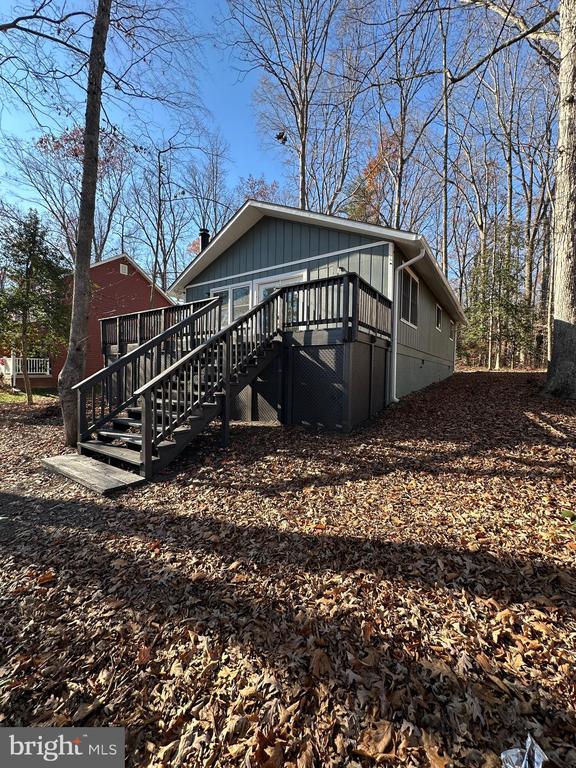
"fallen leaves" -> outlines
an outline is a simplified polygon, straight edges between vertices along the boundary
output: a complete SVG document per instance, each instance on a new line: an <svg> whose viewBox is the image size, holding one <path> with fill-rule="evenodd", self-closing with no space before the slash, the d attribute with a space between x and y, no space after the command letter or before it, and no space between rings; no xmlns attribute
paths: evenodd
<svg viewBox="0 0 576 768"><path fill-rule="evenodd" d="M136 662L140 666L145 666L151 662L152 658L152 649L148 646L144 645L139 648L137 655Z"/></svg>
<svg viewBox="0 0 576 768"><path fill-rule="evenodd" d="M254 768L367 768L378 764L411 768L497 768L501 749L523 743L530 730L560 766L576 767L576 701L575 537L573 513L576 490L576 405L540 400L534 375L461 375L406 400L354 435L331 435L296 429L234 425L230 450L220 451L216 433L204 436L159 481L106 500L40 469L39 456L60 451L60 425L14 412L0 426L0 486L4 489L0 518L0 720L3 725L126 725L130 768L241 767ZM13 453L6 438L18 431L18 452Z"/></svg>
<svg viewBox="0 0 576 768"><path fill-rule="evenodd" d="M395 753L394 746L394 728L392 722L385 720L373 723L362 735L354 751L359 755L371 758L378 762L394 757Z"/></svg>

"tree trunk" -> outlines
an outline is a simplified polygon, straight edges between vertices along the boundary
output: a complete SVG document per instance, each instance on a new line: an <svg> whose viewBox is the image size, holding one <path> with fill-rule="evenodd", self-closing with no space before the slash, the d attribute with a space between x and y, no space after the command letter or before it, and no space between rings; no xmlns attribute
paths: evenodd
<svg viewBox="0 0 576 768"><path fill-rule="evenodd" d="M102 80L105 67L105 54L111 11L111 0L99 0L94 23L89 60L84 133L84 152L73 292L69 346L66 360L59 376L58 385L64 420L65 441L67 445L76 445L78 417L76 393L71 388L82 379L84 372L91 290L90 279L90 264L95 212L102 91Z"/></svg>
<svg viewBox="0 0 576 768"><path fill-rule="evenodd" d="M28 405L33 405L33 398L30 377L28 371L28 347L27 342L23 337L22 342L21 358L22 360L22 376Z"/></svg>
<svg viewBox="0 0 576 768"><path fill-rule="evenodd" d="M552 354L548 369L547 392L552 395L569 398L576 398L576 132L574 128L576 124L576 0L560 0L560 41L558 156L556 170L555 218L554 225L554 308Z"/></svg>
<svg viewBox="0 0 576 768"><path fill-rule="evenodd" d="M29 312L29 299L31 288L31 276L32 266L31 259L29 259L27 265L25 281L25 308L22 315L21 344L22 366L22 375L24 383L28 406L33 405L33 401L31 385L28 369L28 357L29 353L28 338Z"/></svg>
<svg viewBox="0 0 576 768"><path fill-rule="evenodd" d="M307 139L304 129L302 129L301 133L299 153L299 205L300 209L305 210L307 209L307 189L306 174L307 170L306 166L307 160Z"/></svg>
<svg viewBox="0 0 576 768"><path fill-rule="evenodd" d="M447 36L447 32L444 27L442 16L442 12L440 10L439 19L442 41L443 93L443 146L442 169L442 245L441 260L442 270L445 276L448 277L448 182L449 141L450 135L449 110L448 77Z"/></svg>

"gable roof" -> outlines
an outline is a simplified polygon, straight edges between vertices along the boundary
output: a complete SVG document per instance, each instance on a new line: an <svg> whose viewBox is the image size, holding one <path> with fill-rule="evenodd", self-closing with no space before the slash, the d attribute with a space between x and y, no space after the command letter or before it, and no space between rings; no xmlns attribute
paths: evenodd
<svg viewBox="0 0 576 768"><path fill-rule="evenodd" d="M156 283L153 283L151 278L138 264L135 260L125 253L121 253L121 254L101 260L90 265L90 269L118 260L122 259L128 261L131 266L164 298L172 305L174 305L174 299L160 288Z"/></svg>
<svg viewBox="0 0 576 768"><path fill-rule="evenodd" d="M436 261L424 236L414 233L348 219L287 206L253 200L248 200L244 204L167 290L170 294L179 293L226 250L243 235L265 216L321 226L328 228L389 241L398 245L408 260L417 256L423 247L425 255L415 266L438 298L455 318L461 322L466 322L464 312L456 295Z"/></svg>

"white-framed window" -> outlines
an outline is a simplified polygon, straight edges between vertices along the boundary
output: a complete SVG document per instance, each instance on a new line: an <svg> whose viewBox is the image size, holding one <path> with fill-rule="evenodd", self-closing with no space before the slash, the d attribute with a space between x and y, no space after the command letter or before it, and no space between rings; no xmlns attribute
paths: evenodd
<svg viewBox="0 0 576 768"><path fill-rule="evenodd" d="M454 340L455 334L455 323L452 321L450 321L449 336L450 340Z"/></svg>
<svg viewBox="0 0 576 768"><path fill-rule="evenodd" d="M219 296L222 300L222 326L224 327L237 319L249 310L251 305L251 284L247 283L219 288L211 289L211 296Z"/></svg>
<svg viewBox="0 0 576 768"><path fill-rule="evenodd" d="M436 304L436 329L441 332L442 330L442 308L440 305Z"/></svg>
<svg viewBox="0 0 576 768"><path fill-rule="evenodd" d="M271 277L264 278L254 281L254 302L260 302L279 288L286 285L296 284L307 280L308 274L306 270L302 271L282 274ZM303 320L304 305L300 301L298 293L296 291L285 305L286 321L292 323L297 323Z"/></svg>
<svg viewBox="0 0 576 768"><path fill-rule="evenodd" d="M418 279L412 271L407 268L402 271L401 310L401 319L408 324L416 328L418 324L418 305L419 283Z"/></svg>
<svg viewBox="0 0 576 768"><path fill-rule="evenodd" d="M120 263L120 273L123 275L127 275L129 274L129 270L128 265L124 263Z"/></svg>
<svg viewBox="0 0 576 768"><path fill-rule="evenodd" d="M270 277L265 277L254 281L254 300L256 303L261 301L276 290L282 286L307 281L307 271L301 271L281 274Z"/></svg>

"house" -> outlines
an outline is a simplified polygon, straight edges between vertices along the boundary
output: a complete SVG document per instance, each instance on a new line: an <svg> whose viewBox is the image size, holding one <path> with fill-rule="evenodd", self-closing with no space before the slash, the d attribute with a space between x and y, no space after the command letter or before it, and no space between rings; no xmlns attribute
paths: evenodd
<svg viewBox="0 0 576 768"><path fill-rule="evenodd" d="M152 282L150 278L135 261L125 254L92 264L90 268L90 276L92 287L88 332L85 375L90 375L100 370L105 364L101 342L101 320L144 310L173 306L174 302L168 295ZM55 351L47 350L49 356L45 358L35 358L29 361L30 380L33 388L57 388L58 376L66 358L66 347ZM11 374L11 358L6 354L5 359L7 375ZM23 390L24 384L21 375L16 376L16 386ZM16 358L16 370L21 370L21 359Z"/></svg>
<svg viewBox="0 0 576 768"><path fill-rule="evenodd" d="M170 462L217 417L226 445L231 418L321 427L346 432L373 416L397 398L449 376L454 368L457 324L466 322L460 303L435 260L425 239L417 234L263 202L248 201L210 242L206 230L201 233L201 252L168 290L183 303L165 310L130 315L102 322L102 348L110 366L77 385L79 404L79 453L131 468L146 478Z"/></svg>
<svg viewBox="0 0 576 768"><path fill-rule="evenodd" d="M439 267L424 237L411 233L269 203L248 201L178 278L169 291L178 298L190 301L209 296L222 297L224 323L236 319L280 286L354 272L375 290L392 301L399 295L397 335L379 341L374 345L376 376L381 376L386 364L381 349L388 349L393 341L396 348L386 372L386 402L445 378L454 370L456 325L466 321L459 301ZM370 343L366 334L351 351L352 357L346 377L366 401L368 373ZM304 337L295 352L297 371L304 365L327 360L331 355L336 367L338 344L328 346L325 337ZM316 409L296 395L293 422L306 421L303 411ZM359 413L348 426L353 426L365 415L358 404ZM379 405L384 388L378 380Z"/></svg>

